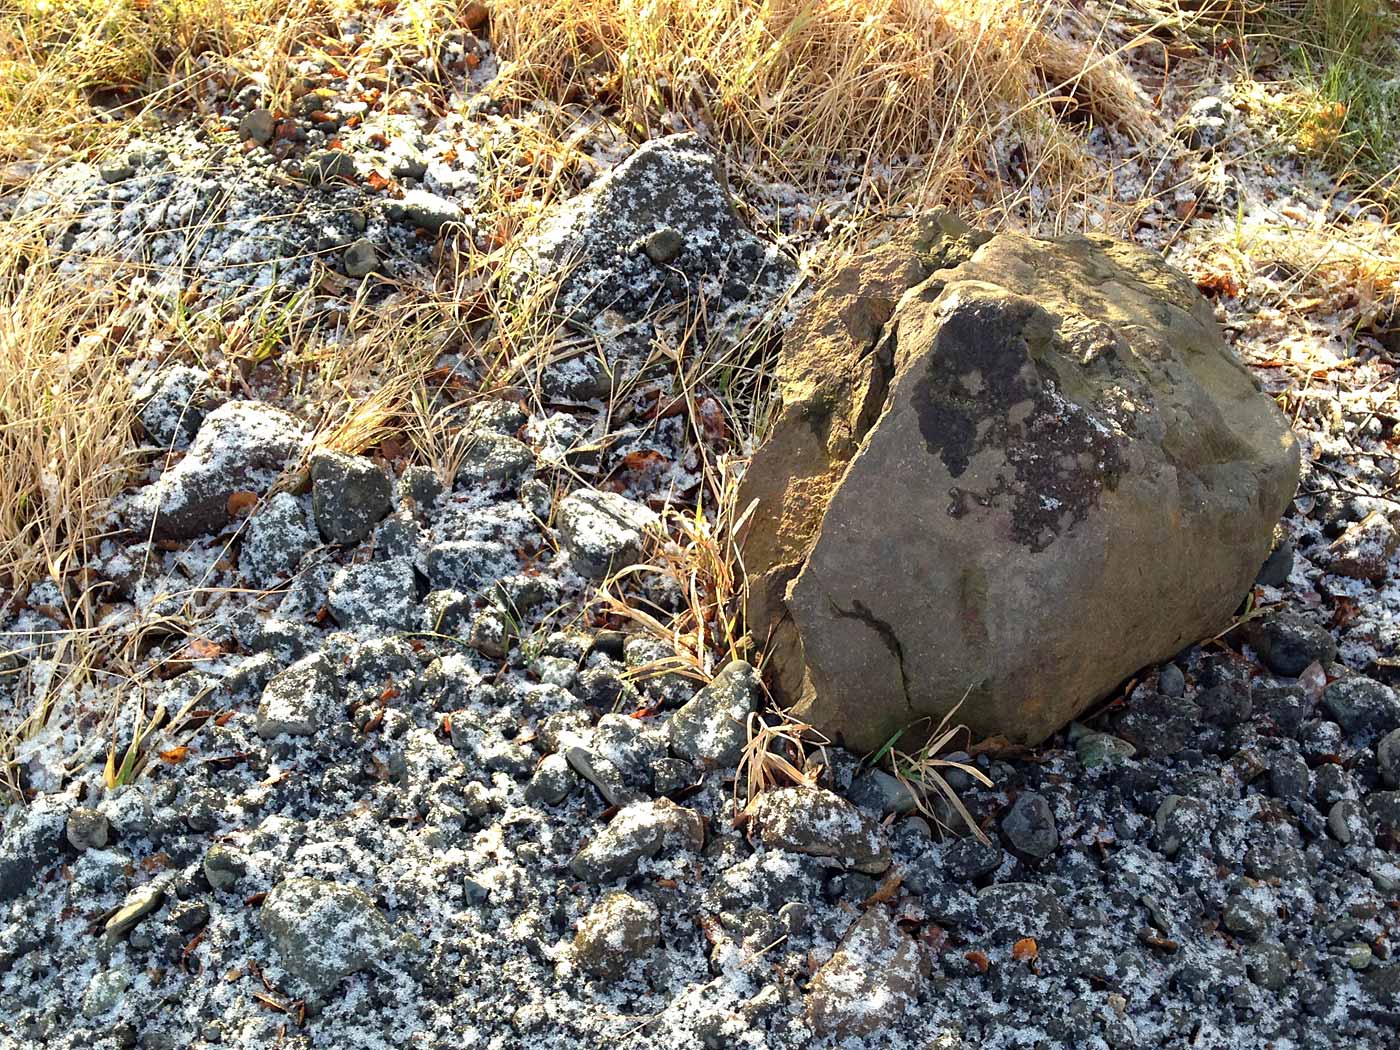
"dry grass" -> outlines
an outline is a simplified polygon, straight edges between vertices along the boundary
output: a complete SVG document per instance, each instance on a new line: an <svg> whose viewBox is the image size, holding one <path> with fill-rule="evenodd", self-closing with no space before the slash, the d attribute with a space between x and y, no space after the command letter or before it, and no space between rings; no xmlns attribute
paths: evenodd
<svg viewBox="0 0 1400 1050"><path fill-rule="evenodd" d="M998 178L989 163L989 136L1007 129L1039 142L1045 118L1088 116L1143 131L1150 119L1115 59L1067 41L1050 30L1048 4L1023 0L722 0L704 5L675 0L506 0L493 8L493 33L509 62L501 86L523 101L542 95L560 102L589 99L617 106L626 127L637 138L665 133L670 113L708 127L719 140L746 149L802 181L824 178L835 156L865 164L868 189L879 190L887 165L909 156L923 157L918 179L967 192L970 178Z"/></svg>

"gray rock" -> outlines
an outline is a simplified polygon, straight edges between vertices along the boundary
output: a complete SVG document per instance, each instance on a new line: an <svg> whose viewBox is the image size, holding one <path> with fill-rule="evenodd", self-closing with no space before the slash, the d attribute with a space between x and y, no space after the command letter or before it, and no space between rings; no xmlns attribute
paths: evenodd
<svg viewBox="0 0 1400 1050"><path fill-rule="evenodd" d="M240 139L251 140L260 145L265 145L272 140L276 127L276 119L273 113L265 108L256 108L249 111L239 123L238 132Z"/></svg>
<svg viewBox="0 0 1400 1050"><path fill-rule="evenodd" d="M223 529L233 518L230 496L248 491L261 496L290 462L300 455L307 435L301 422L269 405L252 401L232 401L218 407L205 418L186 455L154 483L138 491L125 507L134 527L142 531L150 528L157 539L186 539Z"/></svg>
<svg viewBox="0 0 1400 1050"><path fill-rule="evenodd" d="M642 801L626 806L615 815L609 825L578 851L569 866L577 878L594 883L607 882L631 873L641 858L655 856L667 847L696 852L704 843L704 825L699 815L666 799Z"/></svg>
<svg viewBox="0 0 1400 1050"><path fill-rule="evenodd" d="M468 644L485 656L497 659L503 658L519 636L518 622L503 610L493 604L480 609L473 619L468 636Z"/></svg>
<svg viewBox="0 0 1400 1050"><path fill-rule="evenodd" d="M256 730L260 737L269 740L281 735L310 736L333 718L340 697L333 666L325 656L320 654L304 658L276 675L265 688L258 708Z"/></svg>
<svg viewBox="0 0 1400 1050"><path fill-rule="evenodd" d="M1260 937L1278 923L1275 911L1260 900L1261 891L1237 891L1227 896L1223 910L1223 919L1225 927L1233 932L1252 939Z"/></svg>
<svg viewBox="0 0 1400 1050"><path fill-rule="evenodd" d="M1158 689L1163 695L1175 698L1184 696L1186 685L1184 674L1176 664L1172 663L1164 665L1159 673L1158 682Z"/></svg>
<svg viewBox="0 0 1400 1050"><path fill-rule="evenodd" d="M321 185L336 181L346 181L353 180L356 174L356 165L350 153L340 150L323 150L310 155L302 166L302 174L306 181L312 185Z"/></svg>
<svg viewBox="0 0 1400 1050"><path fill-rule="evenodd" d="M1350 735L1364 735L1368 737L1390 733L1400 728L1400 701L1393 690L1383 684L1361 676L1339 678L1327 686L1323 693L1322 704L1344 731Z"/></svg>
<svg viewBox="0 0 1400 1050"><path fill-rule="evenodd" d="M1178 795L1169 795L1160 803L1155 815L1156 842L1158 849L1168 857L1175 856L1182 846L1207 841L1214 824L1208 805L1200 800Z"/></svg>
<svg viewBox="0 0 1400 1050"><path fill-rule="evenodd" d="M135 393L141 404L138 418L150 441L164 448L184 449L195 436L206 415L218 405L221 395L205 372L188 366L178 365L161 370L144 386Z"/></svg>
<svg viewBox="0 0 1400 1050"><path fill-rule="evenodd" d="M1360 521L1353 524L1328 548L1321 560L1332 573L1372 582L1381 582L1388 576L1390 561L1400 543L1400 532L1385 513L1373 511Z"/></svg>
<svg viewBox="0 0 1400 1050"><path fill-rule="evenodd" d="M916 1014L919 990L928 974L928 961L915 944L887 917L883 909L875 906L858 918L847 931L834 955L814 974L807 996L806 1019L816 1035L840 1040L863 1039L899 1025Z"/></svg>
<svg viewBox="0 0 1400 1050"><path fill-rule="evenodd" d="M941 862L944 873L955 882L968 885L995 872L1001 865L1005 857L1003 850L994 843L985 843L975 838L967 837L952 843L944 853Z"/></svg>
<svg viewBox="0 0 1400 1050"><path fill-rule="evenodd" d="M509 484L518 481L534 464L534 454L530 447L514 437L485 429L479 429L473 434L464 450L455 474L455 485L468 488L482 484Z"/></svg>
<svg viewBox="0 0 1400 1050"><path fill-rule="evenodd" d="M68 814L66 825L66 836L69 843L77 850L102 849L108 844L110 829L110 824L106 816L98 809L89 807L77 807Z"/></svg>
<svg viewBox="0 0 1400 1050"><path fill-rule="evenodd" d="M1228 133L1229 126L1228 121L1230 110L1222 100L1215 96L1206 96L1194 102L1182 119L1182 128L1189 148L1209 153L1213 151L1223 143Z"/></svg>
<svg viewBox="0 0 1400 1050"><path fill-rule="evenodd" d="M1082 734L1075 742L1076 754L1081 764L1088 770L1112 767L1120 764L1136 754L1136 748L1132 743L1110 734L1093 732Z"/></svg>
<svg viewBox="0 0 1400 1050"><path fill-rule="evenodd" d="M891 859L890 851L877 828L849 802L826 789L811 787L788 787L766 792L760 796L753 808L753 822L764 846L812 856L836 858L860 873L879 874L888 869Z"/></svg>
<svg viewBox="0 0 1400 1050"><path fill-rule="evenodd" d="M343 253L342 260L347 275L353 277L363 277L377 270L380 263L379 256L373 241L363 237L357 239L348 246Z"/></svg>
<svg viewBox="0 0 1400 1050"><path fill-rule="evenodd" d="M336 572L330 582L327 595L327 607L338 624L347 628L366 626L405 630L415 627L418 602L417 584L412 564L407 558L395 558L384 561L345 566Z"/></svg>
<svg viewBox="0 0 1400 1050"><path fill-rule="evenodd" d="M279 883L268 894L261 908L261 923L281 966L313 994L327 996L346 976L376 967L394 950L394 930L366 893L355 887L309 878L292 878Z"/></svg>
<svg viewBox="0 0 1400 1050"><path fill-rule="evenodd" d="M442 481L431 468L419 465L413 465L406 468L399 479L397 490L397 502L400 509L411 513L420 519L430 516L436 508L443 491Z"/></svg>
<svg viewBox="0 0 1400 1050"><path fill-rule="evenodd" d="M1400 787L1400 728L1389 733L1378 742L1375 749L1378 769L1383 783L1392 788Z"/></svg>
<svg viewBox="0 0 1400 1050"><path fill-rule="evenodd" d="M207 850L202 863L202 869L209 884L215 890L230 890L247 872L247 862L243 854L234 848L220 843L215 843Z"/></svg>
<svg viewBox="0 0 1400 1050"><path fill-rule="evenodd" d="M13 806L6 815L3 838L0 838L0 903L11 901L25 893L34 883L38 876L60 858L68 808L56 800L42 797L25 806Z"/></svg>
<svg viewBox="0 0 1400 1050"><path fill-rule="evenodd" d="M424 530L417 520L410 512L398 511L381 522L374 532L374 549L376 557L389 558L416 558L424 539Z"/></svg>
<svg viewBox="0 0 1400 1050"><path fill-rule="evenodd" d="M978 736L1000 734L1035 745L1139 671L1228 624L1272 543L1275 526L1296 489L1300 453L1284 416L1225 342L1211 307L1188 279L1146 248L1096 238L977 234L946 216L928 218L899 257L896 243L836 274L806 304L786 336L777 372L782 407L745 475L738 505L759 501L742 552L750 577L747 624L769 643L774 695L800 718L854 750L871 750L923 718L926 733L951 711ZM1128 607L1141 611L1131 630L1105 631Z"/></svg>
<svg viewBox="0 0 1400 1050"><path fill-rule="evenodd" d="M427 632L455 637L464 635L469 631L473 609L472 598L459 591L447 589L431 591L425 598L423 604L423 627Z"/></svg>
<svg viewBox="0 0 1400 1050"><path fill-rule="evenodd" d="M349 545L357 544L368 537L377 523L389 512L392 502L392 485L386 472L370 460L329 450L320 450L312 457L311 466L313 512L319 530L328 542Z"/></svg>
<svg viewBox="0 0 1400 1050"><path fill-rule="evenodd" d="M121 1001L131 981L130 974L124 969L116 968L100 971L92 976L83 995L81 1007L83 1016L89 1019L95 1019L104 1015L116 1008Z"/></svg>
<svg viewBox="0 0 1400 1050"><path fill-rule="evenodd" d="M1361 979L1365 988L1381 1006L1389 1010L1400 1009L1400 963L1393 962L1385 965L1370 967Z"/></svg>
<svg viewBox="0 0 1400 1050"><path fill-rule="evenodd" d="M730 766L737 762L747 742L749 716L758 710L761 698L761 684L753 667L744 661L735 660L726 665L712 680L669 718L666 724L667 739L672 750L678 756L719 766Z"/></svg>
<svg viewBox="0 0 1400 1050"><path fill-rule="evenodd" d="M1043 796L1034 792L1025 792L1019 795L1000 824L1003 837L1011 849L1024 856L1038 861L1047 858L1059 847L1058 831L1051 808Z"/></svg>
<svg viewBox="0 0 1400 1050"><path fill-rule="evenodd" d="M879 769L868 769L853 780L849 793L850 799L861 807L882 815L889 814L907 815L918 809L918 798L907 783Z"/></svg>
<svg viewBox="0 0 1400 1050"><path fill-rule="evenodd" d="M1286 584L1293 570L1295 550L1293 541L1285 541L1276 548L1265 561L1256 580L1257 585L1279 588Z"/></svg>
<svg viewBox="0 0 1400 1050"><path fill-rule="evenodd" d="M601 579L640 560L647 534L659 521L654 512L616 493L587 489L571 493L559 502L557 520L561 538L576 571L590 579Z"/></svg>
<svg viewBox="0 0 1400 1050"><path fill-rule="evenodd" d="M462 224L465 220L465 213L457 203L441 196L422 190L408 190L400 200L390 203L386 209L391 218L404 221L433 233L437 233L450 224Z"/></svg>
<svg viewBox="0 0 1400 1050"><path fill-rule="evenodd" d="M732 315L742 316L763 310L783 292L796 274L793 265L751 233L736 215L716 157L693 135L675 135L646 142L632 156L550 214L514 262L510 280L521 287L533 284L542 276L562 278L557 300L559 310L584 321L610 310L633 322L671 307L692 308L694 289L715 288L721 294L706 301L707 320L718 326Z"/></svg>
<svg viewBox="0 0 1400 1050"><path fill-rule="evenodd" d="M1325 667L1336 659L1336 643L1329 632L1301 616L1290 614L1281 614L1265 619L1251 621L1245 625L1245 638L1255 649L1266 666L1276 674L1288 677L1296 677L1315 661Z"/></svg>
<svg viewBox="0 0 1400 1050"><path fill-rule="evenodd" d="M114 940L124 936L147 916L159 908L165 902L165 885L159 882L153 882L132 890L121 907L105 922L105 931L109 938Z"/></svg>
<svg viewBox="0 0 1400 1050"><path fill-rule="evenodd" d="M291 574L308 552L318 545L319 538L300 502L289 493L281 492L273 495L258 508L245 529L239 563L242 574L253 586L269 588Z"/></svg>
<svg viewBox="0 0 1400 1050"><path fill-rule="evenodd" d="M124 160L114 160L101 163L98 170L103 181L108 184L117 184L133 177L136 173L136 167Z"/></svg>
<svg viewBox="0 0 1400 1050"><path fill-rule="evenodd" d="M1370 846L1374 840L1374 834L1370 826L1370 819L1360 800L1343 798L1335 802L1329 810L1327 818L1328 829L1336 840L1343 845L1353 845Z"/></svg>
<svg viewBox="0 0 1400 1050"><path fill-rule="evenodd" d="M1069 933L1070 921L1060 901L1052 890L1042 885L1020 882L1005 882L992 885L978 891L976 899L977 916L997 942L1009 944L1024 937L1032 937L1042 944L1052 946L1062 943Z"/></svg>
<svg viewBox="0 0 1400 1050"><path fill-rule="evenodd" d="M1290 960L1285 950L1276 943L1265 941L1248 947L1246 951L1246 966L1249 977L1256 984L1270 991L1279 992L1286 986L1291 968Z"/></svg>
<svg viewBox="0 0 1400 1050"><path fill-rule="evenodd" d="M583 746L569 741L569 734L564 734L561 744L561 752L568 764L577 774L596 788L608 805L614 807L625 806L637 799L637 793L628 787L621 771L608 759L593 754Z"/></svg>
<svg viewBox="0 0 1400 1050"><path fill-rule="evenodd" d="M519 567L514 555L501 543L493 540L464 540L452 540L436 544L428 549L425 559L426 575L434 588L475 592Z"/></svg>
<svg viewBox="0 0 1400 1050"><path fill-rule="evenodd" d="M613 892L603 897L581 920L573 942L574 957L578 966L587 973L609 979L617 979L634 960L644 959L660 942L661 934L660 914L654 903L623 892Z"/></svg>
<svg viewBox="0 0 1400 1050"><path fill-rule="evenodd" d="M608 713L599 719L591 737L591 750L617 767L628 784L641 787L651 784L653 764L666 756L666 745L663 735L632 716L620 713ZM566 661L565 666L573 666L572 661Z"/></svg>
<svg viewBox="0 0 1400 1050"><path fill-rule="evenodd" d="M1307 797L1311 789L1311 773L1305 760L1297 753L1284 753L1275 757L1269 769L1271 794L1282 800L1300 800Z"/></svg>

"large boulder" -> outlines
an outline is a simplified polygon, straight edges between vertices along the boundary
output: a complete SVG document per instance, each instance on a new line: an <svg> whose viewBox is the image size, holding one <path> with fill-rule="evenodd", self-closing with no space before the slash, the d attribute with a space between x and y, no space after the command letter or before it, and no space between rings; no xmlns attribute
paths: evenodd
<svg viewBox="0 0 1400 1050"><path fill-rule="evenodd" d="M787 337L779 369L780 412L753 461L738 502L760 501L743 552L753 582L747 612L752 630L769 640L776 691L804 718L855 749L876 749L900 728L927 733L951 710L976 733L1038 743L1136 671L1223 627L1254 579L1298 479L1299 452L1286 420L1227 347L1209 307L1188 279L1137 245L1074 236L1044 240L1009 233L990 237L939 213L833 276L809 303Z"/></svg>

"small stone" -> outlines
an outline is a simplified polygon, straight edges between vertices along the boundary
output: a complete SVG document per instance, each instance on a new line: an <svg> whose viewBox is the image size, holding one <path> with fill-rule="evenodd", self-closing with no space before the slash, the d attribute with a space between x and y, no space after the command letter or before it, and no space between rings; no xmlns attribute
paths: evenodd
<svg viewBox="0 0 1400 1050"><path fill-rule="evenodd" d="M601 579L640 560L647 534L659 521L654 512L616 493L589 489L574 492L560 501L557 517L560 534L575 569L588 579Z"/></svg>
<svg viewBox="0 0 1400 1050"><path fill-rule="evenodd" d="M331 716L338 703L338 687L334 671L328 659L320 654L304 658L276 675L264 690L257 713L256 731L261 738L269 740L281 735L298 736L312 736Z"/></svg>
<svg viewBox="0 0 1400 1050"><path fill-rule="evenodd" d="M457 590L446 589L431 591L423 601L423 627L430 633L453 637L463 636L468 631L474 606L470 596Z"/></svg>
<svg viewBox="0 0 1400 1050"><path fill-rule="evenodd" d="M504 658L511 646L518 636L518 628L515 621L500 608L489 605L479 611L472 622L468 638L468 644L479 652L486 656L497 659Z"/></svg>
<svg viewBox="0 0 1400 1050"><path fill-rule="evenodd" d="M123 969L113 969L98 972L91 978L82 998L82 1015L89 1019L95 1019L109 1012L119 1004L124 993L130 984L130 975Z"/></svg>
<svg viewBox="0 0 1400 1050"><path fill-rule="evenodd" d="M427 576L432 586L438 588L475 592L517 566L515 558L503 544L496 540L452 540L436 544L428 549L424 561Z"/></svg>
<svg viewBox="0 0 1400 1050"><path fill-rule="evenodd" d="M892 813L900 815L906 815L915 811L918 805L918 798L907 783L879 769L870 769L860 774L852 783L849 796L857 805L882 815Z"/></svg>
<svg viewBox="0 0 1400 1050"><path fill-rule="evenodd" d="M356 167L353 157L347 152L340 150L326 150L312 154L302 166L303 177L312 185L321 185L337 180L352 180L356 173Z"/></svg>
<svg viewBox="0 0 1400 1050"><path fill-rule="evenodd" d="M1186 685L1184 674L1176 664L1172 663L1163 666L1159 672L1158 681L1158 691L1167 697L1178 698L1184 696Z"/></svg>
<svg viewBox="0 0 1400 1050"><path fill-rule="evenodd" d="M174 449L185 448L196 435L206 415L223 399L206 372L189 366L178 365L160 370L135 393L141 404L139 419L148 439L163 448Z"/></svg>
<svg viewBox="0 0 1400 1050"><path fill-rule="evenodd" d="M1369 845L1374 838L1367 813L1359 800L1343 798L1337 801L1332 805L1328 813L1327 822L1328 829L1336 840L1343 845Z"/></svg>
<svg viewBox="0 0 1400 1050"><path fill-rule="evenodd" d="M1329 632L1301 616L1290 614L1282 614L1262 621L1252 621L1246 625L1247 640L1253 645L1265 665L1276 674L1288 677L1296 677L1315 661L1325 667L1335 660L1337 651L1335 641Z"/></svg>
<svg viewBox="0 0 1400 1050"><path fill-rule="evenodd" d="M879 875L889 868L891 855L877 828L848 801L825 789L813 787L787 787L766 792L760 796L753 808L754 823L764 844L770 848L818 857L828 857L840 860L857 871Z"/></svg>
<svg viewBox="0 0 1400 1050"><path fill-rule="evenodd" d="M394 949L394 930L367 894L355 887L309 878L291 878L280 883L269 892L261 908L261 923L283 969L320 997L332 992L344 977L376 966Z"/></svg>
<svg viewBox="0 0 1400 1050"><path fill-rule="evenodd" d="M1295 550L1292 541L1286 541L1274 550L1266 560L1261 568L1256 581L1257 585L1278 588L1283 587L1291 575L1294 563Z"/></svg>
<svg viewBox="0 0 1400 1050"><path fill-rule="evenodd" d="M584 846L571 861L570 868L577 877L593 883L607 882L630 873L643 856L655 856L669 845L692 852L700 850L704 840L704 825L699 815L666 799L643 801L626 806L615 815L609 825Z"/></svg>
<svg viewBox="0 0 1400 1050"><path fill-rule="evenodd" d="M375 556L388 559L416 557L423 542L424 530L417 520L408 512L400 511L383 520L375 530L374 539Z"/></svg>
<svg viewBox="0 0 1400 1050"><path fill-rule="evenodd" d="M328 450L320 450L312 456L311 465L313 511L318 528L328 542L346 545L358 544L371 535L374 527L390 510L392 503L392 485L385 471L368 459Z"/></svg>
<svg viewBox="0 0 1400 1050"><path fill-rule="evenodd" d="M379 265L379 257L374 243L366 238L359 238L350 244L344 251L342 259L346 274L352 277L363 277L375 271Z"/></svg>
<svg viewBox="0 0 1400 1050"><path fill-rule="evenodd" d="M962 838L949 846L942 858L942 869L949 878L961 884L970 885L996 871L1001 865L1005 856L1003 850L994 843L985 843L975 838Z"/></svg>
<svg viewBox="0 0 1400 1050"><path fill-rule="evenodd" d="M198 901L186 901L174 906L169 917L171 922L181 933L192 934L208 922L210 915L210 911L207 905Z"/></svg>
<svg viewBox="0 0 1400 1050"><path fill-rule="evenodd" d="M135 167L124 160L116 160L103 163L98 167L99 175L106 184L115 184L131 178L135 175L136 171Z"/></svg>
<svg viewBox="0 0 1400 1050"><path fill-rule="evenodd" d="M662 227L646 237L643 242L643 250L649 259L658 266L665 266L674 262L685 248L685 241L683 235L672 227Z"/></svg>
<svg viewBox="0 0 1400 1050"><path fill-rule="evenodd" d="M567 738L561 743L562 753L570 767L581 777L593 785L609 806L624 806L637 799L637 794L628 787L620 770L608 759L592 754L585 748L575 743L568 743Z"/></svg>
<svg viewBox="0 0 1400 1050"><path fill-rule="evenodd" d="M1174 856L1184 844L1205 841L1213 827L1209 808L1200 800L1178 795L1169 795L1160 804L1155 815L1156 840L1158 848L1168 857Z"/></svg>
<svg viewBox="0 0 1400 1050"><path fill-rule="evenodd" d="M99 810L89 807L77 807L69 813L66 824L66 836L69 843L77 850L100 849L106 846L109 840L110 825L106 816Z"/></svg>
<svg viewBox="0 0 1400 1050"><path fill-rule="evenodd" d="M1079 737L1075 742L1076 755L1085 769L1093 769L1106 768L1118 765L1136 754L1136 747L1126 740L1106 733L1089 732Z"/></svg>
<svg viewBox="0 0 1400 1050"><path fill-rule="evenodd" d="M1269 771L1271 792L1275 797L1285 801L1301 800L1309 795L1311 784L1311 773L1305 760L1297 753L1283 753L1274 758Z"/></svg>
<svg viewBox="0 0 1400 1050"><path fill-rule="evenodd" d="M462 208L455 202L441 196L422 190L408 190L399 201L390 204L386 209L391 218L400 219L432 233L439 233L446 225L463 223L465 217Z"/></svg>
<svg viewBox="0 0 1400 1050"><path fill-rule="evenodd" d="M1262 942L1248 947L1246 954L1246 966L1249 977L1256 984L1270 991L1280 991L1286 986L1290 969L1289 957L1280 945L1270 942Z"/></svg>
<svg viewBox="0 0 1400 1050"><path fill-rule="evenodd" d="M251 140L260 145L266 145L273 137L276 127L276 118L270 110L265 108L257 108L248 112L239 123L238 132L240 139Z"/></svg>
<svg viewBox="0 0 1400 1050"><path fill-rule="evenodd" d="M427 466L414 465L406 468L400 477L397 488L397 500L399 508L410 512L420 519L427 517L435 510L443 492L442 482L437 473Z"/></svg>
<svg viewBox="0 0 1400 1050"><path fill-rule="evenodd" d="M291 574L307 553L318 545L319 539L314 528L300 502L288 492L275 493L256 511L245 530L239 562L241 572L250 583L258 587L271 587Z"/></svg>
<svg viewBox="0 0 1400 1050"><path fill-rule="evenodd" d="M1339 678L1327 686L1322 695L1322 705L1347 734L1371 736L1390 733L1400 728L1400 701L1393 690L1387 686L1362 676Z"/></svg>
<svg viewBox="0 0 1400 1050"><path fill-rule="evenodd" d="M330 581L327 593L327 607L338 624L346 628L365 626L407 630L413 628L418 609L417 583L411 561L406 558L394 558L385 561L345 566L336 571Z"/></svg>
<svg viewBox="0 0 1400 1050"><path fill-rule="evenodd" d="M1353 578L1375 582L1383 581L1388 574L1390 561L1400 543L1400 532L1385 514L1374 510L1360 521L1350 526L1328 549L1322 561L1331 572Z"/></svg>
<svg viewBox="0 0 1400 1050"><path fill-rule="evenodd" d="M667 720L666 733L671 750L679 757L728 767L738 761L747 742L749 716L759 708L761 686L754 668L746 662L737 660L729 663L711 681Z"/></svg>
<svg viewBox="0 0 1400 1050"><path fill-rule="evenodd" d="M654 904L623 892L614 892L603 897L588 913L580 923L573 942L574 956L580 968L595 976L614 979L622 975L632 961L644 957L661 942L660 914Z"/></svg>
<svg viewBox="0 0 1400 1050"><path fill-rule="evenodd" d="M525 795L528 800L554 805L563 801L578 782L578 777L564 756L556 753L545 757L536 769L525 790Z"/></svg>
<svg viewBox="0 0 1400 1050"><path fill-rule="evenodd" d="M1004 818L1001 827L1003 838L1015 852L1035 860L1043 860L1058 848L1059 838L1052 810L1044 797L1034 792L1025 792L1018 797Z"/></svg>
<svg viewBox="0 0 1400 1050"><path fill-rule="evenodd" d="M1371 965L1373 958L1373 951L1369 945L1362 943L1357 943L1350 946L1346 952L1346 962L1348 967L1355 971L1364 971Z"/></svg>
<svg viewBox="0 0 1400 1050"><path fill-rule="evenodd" d="M141 920L161 906L165 899L165 891L162 884L150 883L131 892L122 906L106 922L105 931L111 939L118 939L134 928Z"/></svg>
<svg viewBox="0 0 1400 1050"><path fill-rule="evenodd" d="M202 865L206 879L211 887L216 890L226 890L232 888L247 872L247 864L243 855L232 847L217 842L207 850Z"/></svg>
<svg viewBox="0 0 1400 1050"><path fill-rule="evenodd" d="M886 916L884 910L876 906L867 911L850 926L833 956L815 973L808 991L806 1013L808 1023L818 1036L831 1036L838 1040L863 1039L885 1029L891 1029L916 1012L919 990L928 972L928 962L916 945Z"/></svg>
<svg viewBox="0 0 1400 1050"><path fill-rule="evenodd" d="M1188 147L1210 153L1223 143L1228 132L1228 109L1219 97L1207 96L1200 99L1188 109L1182 123Z"/></svg>

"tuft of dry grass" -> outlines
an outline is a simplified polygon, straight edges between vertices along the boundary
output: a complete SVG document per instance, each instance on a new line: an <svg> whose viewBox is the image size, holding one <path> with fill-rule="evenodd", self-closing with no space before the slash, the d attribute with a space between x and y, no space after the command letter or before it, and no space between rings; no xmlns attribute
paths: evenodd
<svg viewBox="0 0 1400 1050"><path fill-rule="evenodd" d="M588 99L616 106L628 131L639 138L665 133L672 113L709 128L722 141L753 152L799 179L822 179L834 158L857 159L875 177L901 158L922 157L921 177L952 185L970 173L989 175L988 138L1001 129L1034 128L1039 120L1089 116L1142 132L1151 118L1113 55L1096 54L1053 31L1051 5L1039 0L717 0L706 5L674 0L503 0L493 6L493 37L507 59L496 95L526 101L541 95L562 102Z"/></svg>

